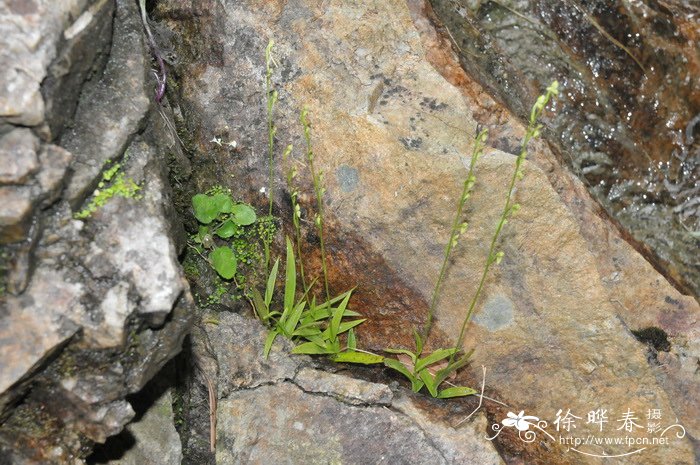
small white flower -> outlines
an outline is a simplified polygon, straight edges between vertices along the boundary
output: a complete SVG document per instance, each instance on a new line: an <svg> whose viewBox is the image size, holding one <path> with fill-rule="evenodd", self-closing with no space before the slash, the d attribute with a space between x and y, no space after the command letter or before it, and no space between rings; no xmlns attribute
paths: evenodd
<svg viewBox="0 0 700 465"><path fill-rule="evenodd" d="M259 191L261 194L265 194L266 192L266 187L262 186L264 187L261 187Z"/></svg>
<svg viewBox="0 0 700 465"><path fill-rule="evenodd" d="M512 412L507 413L508 418L502 420L502 424L507 427L516 427L520 431L527 431L532 423L531 420L535 421L535 422L539 421L539 418L534 416L528 416L524 415L524 411L520 411L517 415Z"/></svg>
<svg viewBox="0 0 700 465"><path fill-rule="evenodd" d="M232 140L225 145L227 145L234 149L237 148L237 141L233 140Z"/></svg>
<svg viewBox="0 0 700 465"><path fill-rule="evenodd" d="M214 143L220 146L222 146L222 140L220 138L216 137L214 137L210 142Z"/></svg>

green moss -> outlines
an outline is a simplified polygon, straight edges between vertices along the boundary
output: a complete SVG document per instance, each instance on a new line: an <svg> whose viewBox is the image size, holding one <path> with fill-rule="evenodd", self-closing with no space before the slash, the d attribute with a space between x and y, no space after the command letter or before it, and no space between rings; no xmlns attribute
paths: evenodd
<svg viewBox="0 0 700 465"><path fill-rule="evenodd" d="M116 163L103 173L102 178L93 194L92 198L86 207L73 215L77 219L85 219L89 217L99 208L103 206L113 197L136 198L141 198L138 194L141 188L130 178L125 178L121 170L122 163Z"/></svg>

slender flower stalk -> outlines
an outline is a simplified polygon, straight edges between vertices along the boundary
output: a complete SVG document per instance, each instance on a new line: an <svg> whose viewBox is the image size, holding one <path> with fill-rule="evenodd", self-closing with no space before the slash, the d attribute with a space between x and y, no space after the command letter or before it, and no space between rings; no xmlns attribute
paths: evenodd
<svg viewBox="0 0 700 465"><path fill-rule="evenodd" d="M304 108L301 113L300 120L303 127L307 150L306 154L312 178L314 191L317 203L317 211L314 222L318 230L319 236L323 278L326 297L326 301L330 301L330 296L328 280L327 264L324 235L323 197L325 193L325 189L323 186L323 173L316 171L314 164L314 155L311 142L311 126L308 117L308 109Z"/></svg>
<svg viewBox="0 0 700 465"><path fill-rule="evenodd" d="M267 116L268 136L269 175L268 185L269 205L269 215L272 216L273 207L274 171L274 140L276 133L276 127L274 123L274 108L278 98L278 91L272 87L272 81L273 65L275 64L272 52L274 45L274 40L270 39L265 51L266 75Z"/></svg>
<svg viewBox="0 0 700 465"><path fill-rule="evenodd" d="M441 286L444 280L449 263L450 256L452 251L457 244L460 235L464 234L469 224L463 220L463 215L464 207L472 192L476 181L474 173L476 163L483 153L488 136L488 130L484 129L477 134L471 158L467 175L464 181L461 195L458 202L455 216L452 225L450 236L444 251L444 258L431 300L428 316L422 333L420 347L426 339L427 340L432 324L439 297Z"/></svg>
<svg viewBox="0 0 700 465"><path fill-rule="evenodd" d="M467 326L471 319L489 271L492 265L500 263L504 253L496 250L501 232L510 217L519 210L520 205L512 201L516 182L524 177L522 165L527 155L527 148L530 140L539 137L542 126L537 122L548 102L558 94L558 82L554 80L546 90L545 94L539 96L531 111L529 122L521 147L520 152L516 160L515 168L507 192L505 204L491 242L489 250L480 281L476 291L471 301L460 331L455 347L457 351L451 355L447 366L452 365L456 352L462 347Z"/></svg>
<svg viewBox="0 0 700 465"><path fill-rule="evenodd" d="M299 193L294 183L294 180L298 173L291 157L293 147L291 144L287 146L283 155L283 161L289 160L289 168L286 173L286 179L291 201L292 213L292 219L298 259L298 266L305 294L308 294L309 288L305 275L305 271L302 258L302 249L301 245L302 241L301 230L301 209L298 200Z"/></svg>

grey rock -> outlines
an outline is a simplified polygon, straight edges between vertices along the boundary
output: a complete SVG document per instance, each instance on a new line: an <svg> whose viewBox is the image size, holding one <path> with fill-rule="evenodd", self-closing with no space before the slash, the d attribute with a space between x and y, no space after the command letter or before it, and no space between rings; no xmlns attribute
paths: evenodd
<svg viewBox="0 0 700 465"><path fill-rule="evenodd" d="M73 166L79 166L68 185L65 196L75 207L94 188L106 162L122 155L134 133L141 127L150 103L146 93L146 78L150 63L147 58L139 12L136 3L126 0L118 0L114 28L114 37L109 58L102 79L94 84L85 86L75 114L73 127L61 137L61 145L75 156Z"/></svg>
<svg viewBox="0 0 700 465"><path fill-rule="evenodd" d="M23 240L26 236L29 230L32 210L35 202L34 193L30 187L22 186L0 186L0 205L2 205L0 212L0 244L6 244Z"/></svg>
<svg viewBox="0 0 700 465"><path fill-rule="evenodd" d="M62 36L63 42L47 71L47 77L43 80L41 88L45 103L45 117L50 128L52 139L61 134L66 124L70 122L75 111L79 96L83 90L85 81L99 78L104 68L111 44L113 19L116 2L109 0L96 0L64 29Z"/></svg>
<svg viewBox="0 0 700 465"><path fill-rule="evenodd" d="M334 397L343 402L355 405L371 404L376 405L390 405L393 398L393 393L387 385L359 380L338 374L329 373L311 368L302 368L294 379L294 383L308 393L317 393Z"/></svg>
<svg viewBox="0 0 700 465"><path fill-rule="evenodd" d="M44 102L39 87L47 74L47 68L56 55L57 45L71 15L77 18L87 2L86 0L61 0L47 3L35 0L18 1L13 0L0 4L0 80L3 84L0 88L0 123L4 121L17 125L32 126L41 124L44 118Z"/></svg>
<svg viewBox="0 0 700 465"><path fill-rule="evenodd" d="M405 464L413 463L448 464L442 454L431 445L429 440L419 428L404 416L382 407L355 407L326 396L306 393L292 383L281 383L275 386L262 386L252 390L237 391L219 403L218 414L217 464L225 465L274 463L279 464L365 464L372 463Z"/></svg>
<svg viewBox="0 0 700 465"><path fill-rule="evenodd" d="M180 465L182 460L182 449L179 436L174 426L174 415L172 407L172 397L170 389L166 389L145 412L135 421L127 426L122 436L128 439L129 444L124 446L125 450L119 459L107 460L95 460L94 464L117 465L140 465L144 464L171 465Z"/></svg>
<svg viewBox="0 0 700 465"><path fill-rule="evenodd" d="M267 329L257 321L230 313L226 313L221 315L218 325L207 325L206 330L213 351L217 358L219 372L218 377L219 394L223 397L227 396L229 392L239 389L248 389L267 384L294 378L300 364L306 357L289 357L288 353L291 348L290 343L282 337L277 338L268 359L262 357L264 343L267 333Z"/></svg>
<svg viewBox="0 0 700 465"><path fill-rule="evenodd" d="M393 407L413 420L431 440L432 444L441 452L447 463L452 464L464 464L471 463L483 465L500 465L504 463L492 443L485 439L485 433L488 423L483 411L477 411L472 418L460 425L462 418L453 418L454 425L448 425L431 417L426 411L418 408L408 396L404 394L396 397Z"/></svg>
<svg viewBox="0 0 700 465"><path fill-rule="evenodd" d="M46 144L42 149L39 155L41 170L35 175L42 192L43 204L45 206L54 202L57 198L60 192L63 187L69 165L73 158L72 154L61 147L51 144Z"/></svg>
<svg viewBox="0 0 700 465"><path fill-rule="evenodd" d="M38 144L39 142L30 129L16 129L0 138L0 184L25 184L31 174L35 172L39 165L37 154Z"/></svg>
<svg viewBox="0 0 700 465"><path fill-rule="evenodd" d="M67 322L50 310L53 309L82 308L80 300L84 293L84 288L81 284L68 282L60 271L41 268L36 272L28 289L19 296L9 296L0 311L0 394L0 414L4 411L9 402L20 394L10 388L33 373L71 337L77 332L78 327Z"/></svg>

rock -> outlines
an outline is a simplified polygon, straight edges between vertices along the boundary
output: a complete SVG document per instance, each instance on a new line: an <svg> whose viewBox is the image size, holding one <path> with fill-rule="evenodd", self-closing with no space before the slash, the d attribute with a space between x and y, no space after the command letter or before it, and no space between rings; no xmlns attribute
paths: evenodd
<svg viewBox="0 0 700 465"><path fill-rule="evenodd" d="M56 145L49 144L44 146L39 155L39 158L42 168L36 177L42 192L44 206L51 204L56 200L61 190L64 186L64 182L69 165L73 158L72 154L66 150Z"/></svg>
<svg viewBox="0 0 700 465"><path fill-rule="evenodd" d="M36 171L39 165L37 156L38 140L29 129L17 129L0 138L0 184L25 184L28 177Z"/></svg>
<svg viewBox="0 0 700 465"><path fill-rule="evenodd" d="M27 236L30 226L31 215L34 202L32 198L32 189L28 187L0 186L0 203L4 206L0 214L0 244L4 244L17 242L23 239Z"/></svg>
<svg viewBox="0 0 700 465"><path fill-rule="evenodd" d="M3 295L0 310L0 448L11 463L81 464L94 444L120 432L135 414L126 396L141 390L180 349L192 322L194 304L178 263L178 251L182 246L182 227L172 212L166 141L174 139L160 119L173 117L165 107L151 114L146 78L149 61L137 4L128 0L87 2L78 0L51 3L7 1L0 6L2 42L9 39L9 47L0 47L0 73L8 74L0 91L0 148L11 155L0 172L0 243L13 243L3 250L2 287L13 295ZM90 216L77 221L74 214L101 180L103 168L107 159L120 163L120 175L140 185L136 196L107 198Z"/></svg>
<svg viewBox="0 0 700 465"><path fill-rule="evenodd" d="M645 248L648 258L669 277L697 295L700 291L700 274L695 260L697 243L687 232L700 227L694 205L698 195L696 183L700 167L697 162L700 146L695 136L700 111L697 42L699 32L696 19L700 9L686 2L671 2L663 8L622 2L594 1L587 4L523 3L514 8L462 0L429 0L428 12L455 43L455 51L464 67L514 113L525 119L530 110L527 101L534 101L540 89L556 77L563 86L556 113L549 116L549 141L605 208ZM604 76L607 86L598 84Z"/></svg>
<svg viewBox="0 0 700 465"><path fill-rule="evenodd" d="M3 365L0 374L0 409L2 413L8 404L18 396L9 389L27 378L62 347L64 343L77 332L78 327L65 320L59 318L47 309L56 308L72 308L81 307L80 300L84 292L82 284L69 282L60 273L46 269L37 270L30 286L20 297L12 296L8 297L0 317L0 359Z"/></svg>
<svg viewBox="0 0 700 465"><path fill-rule="evenodd" d="M361 405L365 404L374 405L390 405L394 396L388 386L381 384L357 380L344 376L307 368L303 368L298 373L294 379L295 383L304 391L311 394L316 393L324 394L333 393L339 401L354 405Z"/></svg>
<svg viewBox="0 0 700 465"><path fill-rule="evenodd" d="M145 93L146 85L146 78L150 63L146 54L140 14L136 4L129 1L117 3L114 36L118 40L113 40L103 77L100 81L82 88L83 95L75 113L73 126L61 138L61 146L75 155L73 165L79 164L81 169L76 171L69 183L65 195L74 206L81 202L95 186L98 178L108 160L116 154L123 153L134 134L141 128L150 104L149 99Z"/></svg>
<svg viewBox="0 0 700 465"><path fill-rule="evenodd" d="M443 464L449 463L418 427L402 416L380 407L362 407L350 406L332 398L305 393L293 384L283 383L277 386L263 386L251 391L239 391L220 402L218 418L219 432L217 455L217 463L226 465L230 464L271 462L290 464L300 463L313 464L342 463L361 464L380 462L393 463L420 463ZM250 405L258 405L264 408L250 409ZM283 401L285 408L278 404L279 399Z"/></svg>
<svg viewBox="0 0 700 465"><path fill-rule="evenodd" d="M218 374L218 384L220 395L225 398L231 390L242 389L250 389L263 385L294 378L299 367L299 359L289 357L285 355L292 347L284 338L278 337L268 359L262 358L264 339L267 333L262 326L240 316L224 314L221 318L219 324L212 328L206 328L212 351L217 358ZM225 356L235 353L235 357Z"/></svg>
<svg viewBox="0 0 700 465"><path fill-rule="evenodd" d="M127 426L122 434L110 440L108 450L100 450L90 458L92 464L127 465L156 464L161 465L180 465L182 460L182 453L179 435L174 426L174 415L172 405L172 395L169 389L161 389L148 394L148 400L152 402L145 411L140 412L139 417L133 422ZM154 400L151 398L159 394Z"/></svg>
<svg viewBox="0 0 700 465"><path fill-rule="evenodd" d="M461 69L446 40L433 29L419 2L393 1L371 4L268 3L264 7L245 3L221 7L215 2L201 2L185 9L174 2L160 2L156 11L200 60L179 65L183 113L198 115L189 121L199 152L200 170L192 184L198 187L222 183L253 203L265 204L260 188L267 185L266 116L260 82L265 72L263 52L270 36L276 41L274 83L281 96L276 110L278 150L293 142L297 159L303 159L304 144L297 121L302 106L309 107L315 163L326 175L326 207L331 286L337 293L357 284L355 305L369 321L358 328L360 343L368 349L411 345L411 330L423 322L439 269L477 125L502 126L491 143L510 152L516 150L524 127ZM487 392L508 404L511 410L484 402L491 424L523 410L551 423L561 408L582 417L595 408L608 408L613 424L628 408L639 415L654 408L664 412L664 426L678 418L692 439L700 436L697 380L689 376L700 357L696 344L700 307L692 297L683 295L648 263L605 217L579 180L572 177L543 143L532 144L524 181L517 186L516 200L523 208L506 226L500 244L506 258L492 270L476 308L477 320L470 326L464 348L476 348L472 366L487 366ZM466 211L469 229L459 240L440 300L431 344L446 346L455 341L471 296L478 283L516 157L490 146L477 168L477 185ZM506 434L495 439L505 461L596 463L549 440L528 444ZM232 392L221 409L241 414L240 420L220 418L220 429L264 426L244 411L244 404L274 397L274 386L263 386L246 391ZM650 448L622 463L693 463L696 455L690 438L674 438L672 446ZM669 335L670 352L660 354L632 334L649 326L658 327ZM288 207L283 192L282 162L277 165L276 210L283 216ZM240 141L237 157L209 142L215 135ZM277 375L272 378L293 399L306 403L306 394ZM313 218L310 182L301 178L304 218ZM308 231L307 243L309 272L318 269L314 232ZM269 414L280 427L292 428L297 412ZM480 370L466 369L457 381L471 386L481 381ZM219 456L240 447L234 438ZM229 453L227 460L255 460ZM596 452L621 453L619 449L607 448Z"/></svg>
<svg viewBox="0 0 700 465"><path fill-rule="evenodd" d="M103 73L106 59L110 56L109 48L96 46L96 44L110 44L112 37L112 28L116 2L104 0L94 2L78 16L74 20L63 32L63 44L47 71L47 75L42 84L42 95L44 95L46 119L50 127L52 137L56 137L62 133L67 123L71 123L79 98L79 94L89 85L85 82L97 78Z"/></svg>
<svg viewBox="0 0 700 465"><path fill-rule="evenodd" d="M230 464L272 462L277 463L337 463L360 464L381 462L392 463L430 463L443 464L458 463L467 456L479 463L503 464L492 444L470 427L458 431L434 419L429 419L430 413L402 395L395 406L395 396L386 385L324 372L310 367L308 357L289 355L289 343L279 344L266 362L260 357L266 331L258 322L233 314L221 314L217 325L207 325L206 334L218 358L219 374L218 378L217 439L216 463Z"/></svg>

